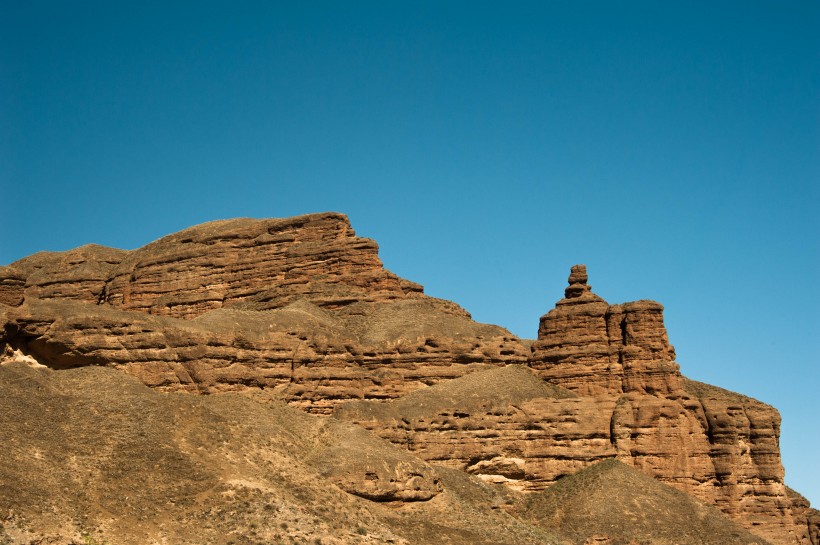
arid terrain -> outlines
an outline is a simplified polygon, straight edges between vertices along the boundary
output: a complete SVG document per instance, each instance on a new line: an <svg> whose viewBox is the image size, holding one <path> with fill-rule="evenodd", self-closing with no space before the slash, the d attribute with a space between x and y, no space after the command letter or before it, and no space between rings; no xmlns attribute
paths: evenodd
<svg viewBox="0 0 820 545"><path fill-rule="evenodd" d="M476 323L458 304L424 295L423 287L383 269L376 242L356 236L345 215L328 212L285 219L219 221L195 226L132 251L90 245L65 252L41 252L0 269L0 544L398 544L721 544L820 545L820 513L784 484L779 448L780 416L776 409L746 396L690 380L681 374L663 319L663 305L647 300L611 305L593 292L584 265L572 266L567 287L553 286L558 303L541 318L537 340L520 339L499 326Z"/></svg>

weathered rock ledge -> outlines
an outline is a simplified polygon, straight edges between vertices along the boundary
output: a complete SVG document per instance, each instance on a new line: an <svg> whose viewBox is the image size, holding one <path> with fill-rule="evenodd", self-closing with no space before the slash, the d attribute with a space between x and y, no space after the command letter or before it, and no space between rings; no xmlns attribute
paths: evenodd
<svg viewBox="0 0 820 545"><path fill-rule="evenodd" d="M130 252L92 245L65 252L39 253L0 269L0 352L33 359L54 369L94 366L115 367L156 389L208 394L229 391L262 391L305 410L349 420L412 452L426 462L459 469L515 491L535 492L603 459L615 458L715 506L756 533L777 544L818 545L820 517L803 498L785 488L779 450L780 415L759 401L683 378L663 322L663 306L650 300L611 305L591 291L585 266L573 266L564 298L542 318L536 342L521 340L498 326L476 323L456 304L426 296L420 286L383 269L375 241L356 237L345 215L327 212L287 219L217 221L187 229ZM401 469L382 467L379 486L360 481L361 470L337 475L338 486L364 497L412 501L434 497L438 486L426 472L411 465Z"/></svg>

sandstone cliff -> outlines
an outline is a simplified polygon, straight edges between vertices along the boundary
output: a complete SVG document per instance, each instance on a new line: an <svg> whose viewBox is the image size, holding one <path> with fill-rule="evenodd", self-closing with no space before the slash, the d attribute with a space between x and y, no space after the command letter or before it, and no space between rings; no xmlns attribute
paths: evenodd
<svg viewBox="0 0 820 545"><path fill-rule="evenodd" d="M207 393L247 387L277 387L289 401L313 412L328 413L340 399L393 398L419 387L459 376L490 365L526 362L529 348L502 327L474 323L459 305L424 295L421 286L399 278L382 267L375 242L356 237L345 215L328 213L281 220L233 220L208 223L171 235L132 252L91 245L67 252L38 253L0 269L0 303L14 307L4 311L7 344L23 349L57 368L94 364L120 367L156 388Z"/></svg>
<svg viewBox="0 0 820 545"><path fill-rule="evenodd" d="M818 517L805 500L785 489L779 451L779 415L775 409L752 399L683 378L663 322L663 306L648 300L612 306L591 291L585 267L573 266L565 296L542 318L536 342L518 339L501 327L476 323L456 304L426 296L419 285L399 278L382 267L375 242L356 237L345 215L328 213L281 220L232 220L208 223L174 234L132 252L90 245L66 252L39 253L0 269L0 349L7 360L25 356L57 370L93 365L115 367L158 390L202 393L261 392L308 411L353 421L430 463L463 471L518 494L542 491L560 479L607 458L615 458L711 504L772 543L817 545ZM407 493L357 481L355 470L341 469L335 485L371 498L428 499L437 490L426 485ZM381 472L398 462L387 456Z"/></svg>
<svg viewBox="0 0 820 545"><path fill-rule="evenodd" d="M591 291L585 266L577 265L572 268L564 298L557 302L555 308L541 318L537 341L534 345L530 365L545 380L561 385L585 395L616 394L631 392L664 395L681 389L679 369L676 363L674 349L669 343L663 320L663 307L654 301L641 301L612 306Z"/></svg>
<svg viewBox="0 0 820 545"><path fill-rule="evenodd" d="M529 373L509 368L475 375L418 392L384 406L370 403L348 404L336 410L339 417L351 420L430 461L451 466L518 490L542 490L564 476L612 456L713 505L775 543L811 543L809 533L816 532L811 513L788 495L779 453L780 416L774 408L747 397L681 377L663 322L662 306L649 300L610 306L589 288L585 266L574 266L564 298L541 321L538 340L532 346L528 387L521 386ZM516 383L518 395L514 400L498 396L497 383ZM562 388L548 393L535 389L535 375ZM480 407L468 400L483 395ZM461 389L460 395L450 395L452 389Z"/></svg>
<svg viewBox="0 0 820 545"><path fill-rule="evenodd" d="M384 301L421 295L422 287L398 277L383 268L378 257L378 246L373 240L357 237L344 214L324 213L285 219L256 220L240 219L210 222L170 235L131 252L90 245L66 252L42 252L14 263L0 272L0 303L19 305L24 298L63 298L107 304L124 309L177 317L190 318L212 310L244 302L256 309L279 308L298 298L308 300L322 307L335 308L359 301Z"/></svg>

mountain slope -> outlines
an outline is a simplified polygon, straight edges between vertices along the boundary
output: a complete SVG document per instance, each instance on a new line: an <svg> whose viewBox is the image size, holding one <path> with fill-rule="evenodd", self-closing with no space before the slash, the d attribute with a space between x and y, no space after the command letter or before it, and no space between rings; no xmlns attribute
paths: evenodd
<svg viewBox="0 0 820 545"><path fill-rule="evenodd" d="M728 521L718 510L694 499L689 495L669 487L614 459L609 459L591 466L573 475L565 477L546 490L527 497L522 503L521 511L524 518L549 528L559 529L576 543L583 543L590 538L609 539L614 544L639 543L649 545L765 545L769 543L747 531L739 525Z"/></svg>

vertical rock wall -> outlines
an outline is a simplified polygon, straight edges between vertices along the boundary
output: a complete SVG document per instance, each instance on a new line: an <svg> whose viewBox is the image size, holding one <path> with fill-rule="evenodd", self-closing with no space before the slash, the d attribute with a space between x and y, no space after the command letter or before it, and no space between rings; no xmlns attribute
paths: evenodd
<svg viewBox="0 0 820 545"><path fill-rule="evenodd" d="M656 394L668 394L680 390L680 375L673 348L669 343L663 320L663 306L653 301L639 301L612 306L591 291L585 265L577 265L572 268L564 298L557 303L555 308L541 318L537 341L534 345L530 365L544 379L584 395L618 394L629 392Z"/></svg>

